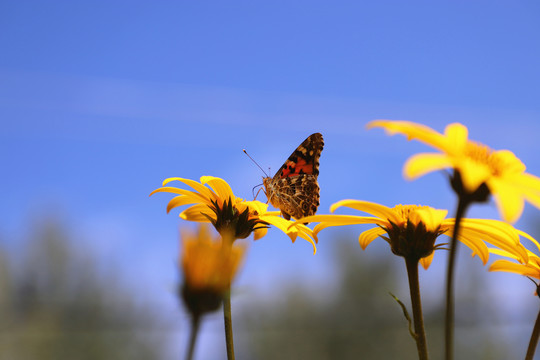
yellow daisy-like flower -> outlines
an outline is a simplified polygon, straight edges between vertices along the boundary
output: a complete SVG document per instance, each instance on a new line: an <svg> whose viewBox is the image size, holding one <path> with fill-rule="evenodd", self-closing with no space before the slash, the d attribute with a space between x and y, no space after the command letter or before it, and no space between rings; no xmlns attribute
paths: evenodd
<svg viewBox="0 0 540 360"><path fill-rule="evenodd" d="M407 136L409 140L416 139L441 151L441 153L425 153L417 154L408 159L404 167L404 176L409 179L414 179L432 171L450 168L454 169L460 178L464 190L469 193L473 193L483 185L494 195L500 213L504 220L514 222L519 218L523 210L525 200L540 208L540 178L525 172L526 167L510 150L492 150L487 146L468 139L468 129L462 124L454 123L447 126L443 134L421 124L405 121L376 120L369 123L367 128L382 127L390 134L401 133Z"/></svg>
<svg viewBox="0 0 540 360"><path fill-rule="evenodd" d="M488 271L501 271L515 273L519 274L540 280L540 256L529 250L527 250L528 258L528 262L512 253L499 249L488 249L491 253L512 259L518 262L503 260L497 260L493 262ZM530 240L536 247L540 253L540 244L531 236L519 230L520 235Z"/></svg>
<svg viewBox="0 0 540 360"><path fill-rule="evenodd" d="M224 239L220 237L212 238L207 225L201 223L198 234L194 234L185 229L181 230L182 239L181 264L184 280L181 291L185 304L193 315L200 315L204 313L217 310L221 303L224 295L228 291L242 261L245 251L245 246L240 246L228 239Z"/></svg>
<svg viewBox="0 0 540 360"><path fill-rule="evenodd" d="M331 206L331 213L340 207L347 207L373 215L372 216L338 215L316 215L303 218L302 222L318 222L313 231L316 236L322 229L332 226L338 226L364 224L374 224L379 226L363 232L359 236L359 244L364 250L376 237L381 237L389 243L394 254L405 257L411 257L419 259L425 269L429 267L435 250L440 248L446 244L435 244L438 237L443 234L452 234L454 226L454 219L446 219L447 211L432 208L428 206L406 205L398 205L392 208L371 202L355 200L343 200ZM473 256L478 255L485 265L488 261L489 253L486 242L505 250L522 259L527 259L527 252L520 242L518 232L510 225L500 221L484 219L463 219L459 240L471 249Z"/></svg>
<svg viewBox="0 0 540 360"><path fill-rule="evenodd" d="M165 192L177 194L167 205L167 212L184 205L192 205L179 214L182 219L199 222L211 222L219 233L223 235L232 233L235 239L245 238L253 232L255 241L266 235L268 225L272 225L278 228L288 235L293 242L299 236L310 242L316 250L311 230L305 226L297 228L289 228L290 222L279 216L279 212L267 212L267 205L258 201L247 201L235 196L229 184L224 179L208 176L202 176L199 182L193 180L175 177L164 180L163 187L154 190L150 195L160 192ZM194 189L190 190L175 187L167 186L171 181L178 181Z"/></svg>

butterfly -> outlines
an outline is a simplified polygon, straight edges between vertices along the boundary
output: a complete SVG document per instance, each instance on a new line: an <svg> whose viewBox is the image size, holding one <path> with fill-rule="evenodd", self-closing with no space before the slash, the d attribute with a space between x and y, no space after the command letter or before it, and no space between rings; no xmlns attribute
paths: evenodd
<svg viewBox="0 0 540 360"><path fill-rule="evenodd" d="M268 201L276 208L280 209L282 215L286 220L290 220L291 216L297 220L303 217L315 214L319 205L319 186L317 180L319 172L319 159L324 146L322 134L318 133L314 133L301 143L298 147L289 157L273 177L263 177L263 183Z"/></svg>

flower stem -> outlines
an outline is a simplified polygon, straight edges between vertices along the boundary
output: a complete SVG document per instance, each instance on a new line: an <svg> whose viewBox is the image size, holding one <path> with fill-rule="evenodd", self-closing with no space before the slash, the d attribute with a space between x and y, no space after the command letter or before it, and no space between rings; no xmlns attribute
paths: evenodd
<svg viewBox="0 0 540 360"><path fill-rule="evenodd" d="M459 196L458 206L456 212L453 235L451 240L448 264L447 272L446 291L446 303L445 326L445 360L453 360L454 319L454 277L457 248L459 243L457 240L459 233L461 220L463 218L467 208L471 202L466 196Z"/></svg>
<svg viewBox="0 0 540 360"><path fill-rule="evenodd" d="M192 360L193 358L194 350L199 331L200 326L200 322L201 316L197 315L193 315L195 316L192 316L191 327L191 332L188 347L188 351L186 355L186 360Z"/></svg>
<svg viewBox="0 0 540 360"><path fill-rule="evenodd" d="M538 343L540 335L540 313L539 311L531 336L525 360L533 360L534 355L535 353L536 347Z"/></svg>
<svg viewBox="0 0 540 360"><path fill-rule="evenodd" d="M428 353L426 336L423 317L420 292L418 270L418 259L408 257L405 258L408 276L411 300L412 306L416 345L417 343L418 356L420 360L428 360Z"/></svg>
<svg viewBox="0 0 540 360"><path fill-rule="evenodd" d="M226 292L223 303L224 309L224 317L225 333L227 353L227 360L235 360L234 351L234 343L233 338L232 319L231 304L230 293L230 289Z"/></svg>

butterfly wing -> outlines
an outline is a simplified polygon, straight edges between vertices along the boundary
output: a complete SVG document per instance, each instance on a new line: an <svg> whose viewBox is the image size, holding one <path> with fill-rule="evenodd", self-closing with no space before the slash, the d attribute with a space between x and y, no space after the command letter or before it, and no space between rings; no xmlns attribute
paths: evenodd
<svg viewBox="0 0 540 360"><path fill-rule="evenodd" d="M312 175L303 174L297 176L278 179L273 182L272 186L274 195L272 204L281 210L283 217L288 221L292 216L296 219L315 214L319 205L319 187L317 181L316 176Z"/></svg>
<svg viewBox="0 0 540 360"><path fill-rule="evenodd" d="M304 140L295 150L276 173L273 179L278 179L288 177L292 177L303 174L313 175L317 177L319 173L319 161L324 145L322 134L318 133L314 133Z"/></svg>
<svg viewBox="0 0 540 360"><path fill-rule="evenodd" d="M319 203L319 187L317 182L317 178L319 173L319 159L324 145L323 136L319 133L314 133L307 138L288 158L272 179L268 178L263 179L269 202L275 207L280 209L282 214L285 219L289 220L291 216L296 219L315 214Z"/></svg>

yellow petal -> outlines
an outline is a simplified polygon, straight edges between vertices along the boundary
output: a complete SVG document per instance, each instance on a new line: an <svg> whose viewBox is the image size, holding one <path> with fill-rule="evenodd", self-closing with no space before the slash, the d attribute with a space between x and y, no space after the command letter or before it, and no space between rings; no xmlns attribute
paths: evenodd
<svg viewBox="0 0 540 360"><path fill-rule="evenodd" d="M359 243L362 249L365 250L368 245L374 240L380 236L386 233L382 228L378 227L362 232L359 236Z"/></svg>
<svg viewBox="0 0 540 360"><path fill-rule="evenodd" d="M298 231L298 235L303 238L307 240L313 244L318 242L318 238L315 232L305 225L304 224L300 224L295 226ZM310 238L308 240L307 236L308 237Z"/></svg>
<svg viewBox="0 0 540 360"><path fill-rule="evenodd" d="M268 228L264 227L266 228L258 228L254 230L254 240L257 240L263 237L267 234Z"/></svg>
<svg viewBox="0 0 540 360"><path fill-rule="evenodd" d="M499 150L493 152L492 156L497 159L500 163L504 164L504 173L514 174L520 174L525 172L526 167L518 157L512 152L508 150Z"/></svg>
<svg viewBox="0 0 540 360"><path fill-rule="evenodd" d="M299 223L293 226L290 221L286 220L281 217L275 216L270 216L264 215L259 217L261 220L265 221L279 229L289 236L292 242L295 242L296 238L299 236L304 239L311 243L314 249L314 255L316 252L316 247L315 242L317 238L316 237L311 230L304 225ZM297 230L297 227L302 229L302 231ZM308 235L308 234L312 235L313 239Z"/></svg>
<svg viewBox="0 0 540 360"><path fill-rule="evenodd" d="M220 178L209 176L201 176L200 180L202 184L206 184L211 187L218 196L219 197L224 200L231 199L234 203L235 196L231 188L228 183L224 180Z"/></svg>
<svg viewBox="0 0 540 360"><path fill-rule="evenodd" d="M346 200L342 200L336 203L331 206L330 211L333 212L340 207L346 207L365 212L375 216L382 219L388 219L393 222L396 223L400 222L402 219L398 216L394 210L390 208L383 205L371 202L358 200L352 200L348 199Z"/></svg>
<svg viewBox="0 0 540 360"><path fill-rule="evenodd" d="M527 259L528 255L526 250L520 242L518 234L509 224L493 220L483 219L463 219L460 241L462 237L466 237L474 242L487 242L499 248L515 254L523 259Z"/></svg>
<svg viewBox="0 0 540 360"><path fill-rule="evenodd" d="M468 140L468 129L463 125L459 123L453 123L446 126L445 131L445 135L447 143L444 151L450 154L458 154L463 152L467 144Z"/></svg>
<svg viewBox="0 0 540 360"><path fill-rule="evenodd" d="M166 192L170 193L194 196L197 195L201 196L201 195L192 191L174 187L163 187L156 189L150 193L150 196L156 193L162 192Z"/></svg>
<svg viewBox="0 0 540 360"><path fill-rule="evenodd" d="M446 139L443 135L424 125L406 121L376 120L367 124L367 128L370 129L374 127L382 127L391 135L398 133L401 133L407 136L408 140L417 139L422 142L438 149L444 149L447 143Z"/></svg>
<svg viewBox="0 0 540 360"><path fill-rule="evenodd" d="M515 255L515 254L496 248L489 248L489 252L492 254L506 257L511 258L518 261L520 260L520 257Z"/></svg>
<svg viewBox="0 0 540 360"><path fill-rule="evenodd" d="M210 200L197 192L192 191L174 187L163 187L155 190L150 193L150 196L156 193L161 192L166 192L170 193L179 194L186 197L186 201L183 205L191 203L199 203L197 202L203 203L209 206L211 205ZM167 208L167 213L173 208L182 205L173 206L170 201Z"/></svg>
<svg viewBox="0 0 540 360"><path fill-rule="evenodd" d="M403 173L404 177L408 180L412 180L422 176L428 173L445 169L453 166L453 165L447 154L431 153L421 153L412 156L407 160L405 164L403 169Z"/></svg>
<svg viewBox="0 0 540 360"><path fill-rule="evenodd" d="M198 182L197 182L193 180L176 177L172 177L174 178L169 178L164 180L163 185L164 186L170 182L173 181L179 181L191 187L205 198L213 200L217 200L216 194L215 194L208 188Z"/></svg>
<svg viewBox="0 0 540 360"><path fill-rule="evenodd" d="M528 239L529 240L534 243L538 250L540 250L540 243L538 241L528 234L520 230L518 230L516 229L519 235L524 237Z"/></svg>
<svg viewBox="0 0 540 360"><path fill-rule="evenodd" d="M489 252L487 247L484 242L473 236L470 236L470 234L459 234L459 240L468 247L472 250L472 256L478 255L485 266L489 258Z"/></svg>
<svg viewBox="0 0 540 360"><path fill-rule="evenodd" d="M243 203L250 207L250 209L260 215L264 214L267 215L276 215L280 214L277 211L273 213L267 212L268 205L259 201L253 200L255 201L244 201Z"/></svg>
<svg viewBox="0 0 540 360"><path fill-rule="evenodd" d="M511 223L515 222L522 214L524 206L524 200L520 191L520 190L510 184L500 181L493 177L489 183L489 186L492 191L499 211L503 219Z"/></svg>
<svg viewBox="0 0 540 360"><path fill-rule="evenodd" d="M366 217L346 215L314 215L316 216L327 217L326 219L322 218L317 220L306 220L309 222L313 222L322 221L314 227L314 233L317 234L322 230L328 227L335 226L355 225L362 224L374 224L386 227L390 226L388 222L378 218L372 217ZM301 221L305 219L304 217Z"/></svg>
<svg viewBox="0 0 540 360"><path fill-rule="evenodd" d="M417 225L421 222L425 225L427 230L431 232L436 232L440 227L448 212L447 210L437 209L432 208L428 207L422 207L424 208L419 208L414 211L410 213L409 217L413 224Z"/></svg>
<svg viewBox="0 0 540 360"><path fill-rule="evenodd" d="M522 189L523 191L523 197L534 206L538 208L540 208L540 193L536 191L535 192L527 190L528 189Z"/></svg>
<svg viewBox="0 0 540 360"><path fill-rule="evenodd" d="M489 234L498 234L502 238L512 242L518 245L519 241L518 231L511 225L507 223L501 221L490 219L486 219L464 218L461 223L463 227L476 229L477 231ZM455 221L455 219L448 219L452 221Z"/></svg>
<svg viewBox="0 0 540 360"><path fill-rule="evenodd" d="M517 264L513 262L505 260L497 260L490 266L489 271L502 271L515 273L539 279L540 277L540 273L537 269L529 267L525 265Z"/></svg>
<svg viewBox="0 0 540 360"><path fill-rule="evenodd" d="M260 221L261 220L267 222L272 225L276 227L291 237L291 240L295 241L296 235L292 236L290 235L295 233L297 231L293 230L288 230L289 226L291 223L288 221L280 217L274 216L263 215L259 216Z"/></svg>
<svg viewBox="0 0 540 360"><path fill-rule="evenodd" d="M533 175L527 173L523 173L519 175L517 175L513 178L517 185L523 188L527 188L530 191L535 191L540 194L540 178L537 177Z"/></svg>
<svg viewBox="0 0 540 360"><path fill-rule="evenodd" d="M190 207L185 210L179 215L182 219L190 221L203 222L209 222L208 218L202 214L208 215L215 220L216 214L205 205L201 204L197 204Z"/></svg>
<svg viewBox="0 0 540 360"><path fill-rule="evenodd" d="M298 236L311 243L313 247L313 253L315 256L317 249L315 244L317 241L317 239L315 235L313 240L306 232L299 231L301 232L298 232ZM314 235L313 232L312 234Z"/></svg>
<svg viewBox="0 0 540 360"><path fill-rule="evenodd" d="M425 257L420 259L420 263L425 270L427 270L432 262L435 252L432 252L431 254Z"/></svg>
<svg viewBox="0 0 540 360"><path fill-rule="evenodd" d="M462 182L465 189L469 192L473 192L478 189L481 184L487 182L487 180L493 178L491 170L488 166L484 164L480 164L472 159L468 157L464 157L457 160L455 166L460 173Z"/></svg>
<svg viewBox="0 0 540 360"><path fill-rule="evenodd" d="M199 202L195 197L182 195L179 195L170 200L168 204L167 205L167 213L168 213L174 208L185 205L190 204L198 203Z"/></svg>

